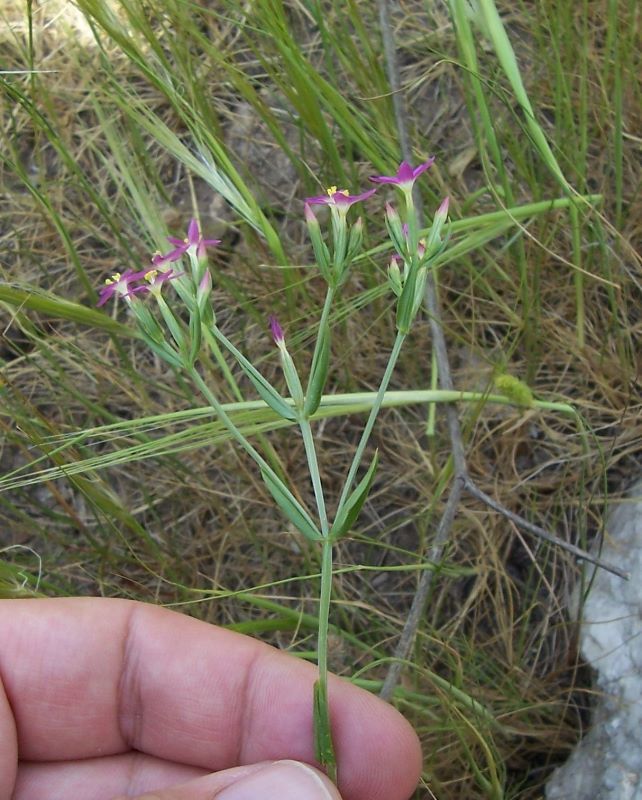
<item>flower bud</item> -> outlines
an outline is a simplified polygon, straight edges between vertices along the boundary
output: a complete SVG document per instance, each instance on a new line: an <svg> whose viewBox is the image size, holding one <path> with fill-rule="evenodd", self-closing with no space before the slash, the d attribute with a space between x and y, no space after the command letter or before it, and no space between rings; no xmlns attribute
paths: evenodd
<svg viewBox="0 0 642 800"><path fill-rule="evenodd" d="M308 226L308 228L313 227L319 228L319 224L315 214L312 209L310 204L306 202L304 205L304 214L306 223Z"/></svg>
<svg viewBox="0 0 642 800"><path fill-rule="evenodd" d="M269 319L270 328L274 341L278 348L283 372L288 389L297 409L302 410L304 403L304 395L299 376L292 358L288 351L285 343L284 332L276 317L272 315Z"/></svg>
<svg viewBox="0 0 642 800"><path fill-rule="evenodd" d="M407 225L401 225L400 216L394 207L388 202L386 202L385 205L386 221L390 224L395 225L399 224L401 228L403 234L405 226L407 233Z"/></svg>
<svg viewBox="0 0 642 800"><path fill-rule="evenodd" d="M395 250L403 257L408 255L407 235L404 232L400 216L396 210L391 204L387 203L386 208L385 222L388 233Z"/></svg>
<svg viewBox="0 0 642 800"><path fill-rule="evenodd" d="M403 284L399 264L399 259L397 256L393 256L390 261L388 268L388 281L395 295L400 296L403 288Z"/></svg>
<svg viewBox="0 0 642 800"><path fill-rule="evenodd" d="M449 208L449 197L447 196L443 200L438 209L435 216L438 217L442 217L445 222L447 216Z"/></svg>
<svg viewBox="0 0 642 800"><path fill-rule="evenodd" d="M211 301L212 287L212 278L209 269L206 268L197 290L196 299L196 306L202 322L208 328L217 321L216 320Z"/></svg>
<svg viewBox="0 0 642 800"><path fill-rule="evenodd" d="M274 341L276 345L280 347L284 342L284 335L283 330L275 315L270 315L269 320L269 324L272 336Z"/></svg>
<svg viewBox="0 0 642 800"><path fill-rule="evenodd" d="M337 286L341 286L348 277L350 265L357 254L360 250L363 242L363 222L360 216L350 229L345 259L341 265L337 267Z"/></svg>
<svg viewBox="0 0 642 800"><path fill-rule="evenodd" d="M205 305L211 296L212 288L212 279L210 271L206 269L199 283L196 296L197 304L200 311L202 311Z"/></svg>
<svg viewBox="0 0 642 800"><path fill-rule="evenodd" d="M448 215L449 203L449 199L447 196L442 202L435 213L432 226L430 230L426 244L426 252L428 258L432 257L437 251L441 244L441 232Z"/></svg>

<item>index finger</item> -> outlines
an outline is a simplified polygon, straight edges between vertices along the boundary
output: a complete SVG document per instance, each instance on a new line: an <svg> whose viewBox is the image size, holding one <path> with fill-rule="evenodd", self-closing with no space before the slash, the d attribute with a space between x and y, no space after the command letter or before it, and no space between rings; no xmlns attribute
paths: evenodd
<svg viewBox="0 0 642 800"><path fill-rule="evenodd" d="M262 761L289 758L314 763L312 732L312 689L317 669L257 641L157 607L129 601L92 598L13 600L0 602L0 677L9 702L5 708L0 697L0 732L10 731L14 721L19 758L40 761L79 759L121 753L133 749L168 760L215 770ZM403 800L412 792L420 772L420 751L416 734L397 711L368 693L334 677L329 688L332 724L340 771L340 788L347 800ZM0 775L12 774L12 736L0 736Z"/></svg>

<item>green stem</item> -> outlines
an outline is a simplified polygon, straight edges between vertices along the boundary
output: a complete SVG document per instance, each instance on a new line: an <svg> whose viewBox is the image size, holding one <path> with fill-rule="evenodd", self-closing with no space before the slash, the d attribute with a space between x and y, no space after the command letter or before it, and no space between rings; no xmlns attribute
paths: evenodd
<svg viewBox="0 0 642 800"><path fill-rule="evenodd" d="M315 364L319 357L322 343L322 337L323 331L328 321L329 315L336 291L333 287L328 286L320 320L317 331L317 336L313 355L312 364ZM308 385L308 390L305 392L309 391L309 382Z"/></svg>
<svg viewBox="0 0 642 800"><path fill-rule="evenodd" d="M333 579L332 566L333 566L332 543L327 536L323 542L322 549L321 580L318 631L318 659L319 681L323 698L328 698L327 688L328 682L328 642L329 620ZM336 783L336 764L328 763L324 765L331 780ZM325 718L329 720L329 709Z"/></svg>
<svg viewBox="0 0 642 800"><path fill-rule="evenodd" d="M432 403L428 405L428 410L425 435L432 439L435 435L436 427L436 403ZM438 386L438 365L435 351L433 347L431 359L431 390L437 390Z"/></svg>
<svg viewBox="0 0 642 800"><path fill-rule="evenodd" d="M329 530L329 526L325 504L314 440L310 424L308 418L300 418L299 425L303 440L311 479L313 486L322 534L327 537ZM315 364L320 354L322 343L322 338L335 294L335 288L328 287L319 324L312 363ZM306 394L309 390L309 384Z"/></svg>
<svg viewBox="0 0 642 800"><path fill-rule="evenodd" d="M338 515L347 499L368 441L385 396L386 391L401 350L406 335L398 331L392 351L364 429L358 446L355 452L351 466L341 494L337 510Z"/></svg>
<svg viewBox="0 0 642 800"><path fill-rule="evenodd" d="M303 440L311 479L313 486L322 535L325 537L322 545L320 598L318 622L318 661L320 696L328 702L327 686L328 682L328 635L333 577L332 570L332 544L329 539L329 525L312 429L308 418L301 415L299 425ZM320 355L323 344L322 339L326 334L327 321L335 294L335 288L328 286L317 333L312 363L314 367ZM333 747L331 747L328 760L324 765L330 779L336 782L336 763L333 756ZM326 704L325 712L322 716L325 720L329 720L329 708ZM310 370L310 380L315 370ZM331 738L331 732L327 730L327 735ZM308 393L311 386L308 382Z"/></svg>
<svg viewBox="0 0 642 800"><path fill-rule="evenodd" d="M585 343L585 316L584 293L584 275L581 269L582 265L581 231L578 207L575 202L571 202L569 209L571 228L573 256L573 262L576 268L574 278L575 286L576 308L576 327L577 343L579 348L583 348Z"/></svg>
<svg viewBox="0 0 642 800"><path fill-rule="evenodd" d="M332 544L327 538L323 543L321 571L321 585L318 630L319 643L318 644L319 649L318 660L321 681L327 683L327 642L329 627L329 613L332 584Z"/></svg>
<svg viewBox="0 0 642 800"><path fill-rule="evenodd" d="M308 419L300 419L299 424L304 442L311 477L321 525L324 536L322 555L320 605L318 635L318 653L319 681L322 691L322 696L327 699L328 670L327 665L327 646L332 583L332 545L328 537L329 527L311 427ZM268 472L276 479L279 479L267 462L240 432L226 412L222 405L211 391L196 369L192 367L188 371L193 380L233 437L258 465L261 469ZM336 763L325 763L330 779L336 780ZM326 319L332 297L329 291L324 308ZM326 711L326 719L330 715Z"/></svg>
<svg viewBox="0 0 642 800"><path fill-rule="evenodd" d="M314 492L316 504L320 522L321 530L324 537L328 535L329 529L327 514L315 446L310 423L307 419L299 419L299 425L304 444L307 461Z"/></svg>

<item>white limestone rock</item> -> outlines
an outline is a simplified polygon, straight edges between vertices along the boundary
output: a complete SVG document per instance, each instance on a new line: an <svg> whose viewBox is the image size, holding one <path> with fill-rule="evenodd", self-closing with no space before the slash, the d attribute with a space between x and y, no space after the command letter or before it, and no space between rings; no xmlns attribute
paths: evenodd
<svg viewBox="0 0 642 800"><path fill-rule="evenodd" d="M630 573L630 580L626 581L599 569L584 607L580 641L582 655L598 673L596 687L600 697L594 710L591 730L578 746L568 761L553 774L545 791L548 800L642 800L642 481L632 491L629 500L618 505L609 518L602 556Z"/></svg>

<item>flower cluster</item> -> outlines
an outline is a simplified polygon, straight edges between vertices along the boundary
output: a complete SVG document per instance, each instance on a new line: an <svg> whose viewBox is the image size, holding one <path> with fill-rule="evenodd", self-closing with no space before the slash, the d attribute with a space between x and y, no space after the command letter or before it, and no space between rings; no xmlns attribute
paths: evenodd
<svg viewBox="0 0 642 800"><path fill-rule="evenodd" d="M102 306L113 297L121 297L130 304L133 297L138 294L151 293L158 298L164 284L183 276L185 272L177 272L172 268L161 270L164 265L178 261L185 254L198 263L203 261L207 247L219 244L220 240L203 238L197 220L191 218L185 238L168 237L168 241L173 245L173 249L164 254L157 252L151 259L151 266L141 271L128 270L122 273L116 273L106 280L99 297L98 306ZM204 281L204 275L198 274L198 285Z"/></svg>
<svg viewBox="0 0 642 800"><path fill-rule="evenodd" d="M323 276L331 287L338 288L345 282L350 265L361 245L363 236L361 217L350 227L347 221L347 215L351 206L372 196L378 187L352 196L347 190L338 190L336 186L330 186L324 195L309 197L305 200L304 213L316 261ZM391 185L400 190L404 199L404 222L399 214L390 204L386 204L386 226L397 254L390 272L391 284L396 295L400 296L405 281L399 268L400 264L404 264L404 276L408 275L413 263L417 270L426 264L435 251L428 252L424 241L420 239L412 194L416 180L433 165L435 158L431 157L414 168L406 161L401 162L395 175L370 176L370 182L380 185ZM332 252L321 234L319 223L312 209L316 205L330 206L332 235ZM447 201L440 208L433 225L433 230L437 239L447 211Z"/></svg>
<svg viewBox="0 0 642 800"><path fill-rule="evenodd" d="M122 297L133 310L142 325L143 316L150 338L158 339L154 323L135 299L139 294L152 294L179 349L184 347L185 339L179 322L163 298L162 291L165 285L172 281L190 316L190 334L195 345L191 348L191 358L200 339L201 324L209 325L216 319L208 301L212 290L211 276L206 265L206 248L220 244L220 240L203 238L197 219L190 219L185 238L167 237L172 247L167 253L155 253L148 269L114 274L101 290L98 305L102 306L113 297ZM428 264L438 252L442 244L440 233L446 219L448 208L447 198L436 212L427 240L420 239L412 194L416 180L434 164L432 157L415 167L405 161L401 162L395 174L369 177L372 184L393 186L401 192L405 201L402 216L390 204L386 204L386 226L395 251L388 272L389 283L398 300L398 327L406 331L417 310ZM363 224L360 216L352 225L348 221L348 213L352 206L371 197L378 187L351 195L348 190L330 186L325 194L305 198L304 214L317 264L331 291L337 290L345 283L352 263L361 248L363 240ZM321 205L330 207L331 237L322 236L320 225L312 207ZM271 320L272 334L280 349L284 347L282 334L276 320ZM190 267L188 273L176 271L172 265L184 256L188 256Z"/></svg>

